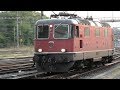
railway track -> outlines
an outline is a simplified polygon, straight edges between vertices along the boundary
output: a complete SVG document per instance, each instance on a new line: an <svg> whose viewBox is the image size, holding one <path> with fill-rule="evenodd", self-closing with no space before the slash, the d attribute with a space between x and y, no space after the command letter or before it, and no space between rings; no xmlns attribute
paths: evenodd
<svg viewBox="0 0 120 90"><path fill-rule="evenodd" d="M107 64L104 66L93 69L92 70L81 73L77 73L74 75L73 75L66 77L63 78L67 79L91 79L89 78L93 79L91 78L97 75L99 74L97 73L101 73L108 70L108 69L112 68L118 64L120 63L120 61L115 61L115 62Z"/></svg>
<svg viewBox="0 0 120 90"><path fill-rule="evenodd" d="M119 63L120 63L120 61L115 61L115 62L107 64L105 66L94 68L96 69L92 69L90 70L86 69L78 71L72 71L65 73L50 73L38 72L35 70L30 69L32 70L25 70L27 71L22 70L21 72L13 73L12 73L5 75L1 76L0 78L5 79L83 79L87 77L89 77L88 79L91 77L88 75L92 75L91 74L95 76L98 71L101 71L111 68Z"/></svg>
<svg viewBox="0 0 120 90"><path fill-rule="evenodd" d="M23 58L11 59L12 58L8 59L0 60L0 75L10 73L17 72L21 70L29 70L36 69L32 67L33 63L32 58L30 57L25 57L27 58Z"/></svg>
<svg viewBox="0 0 120 90"><path fill-rule="evenodd" d="M12 73L1 75L0 76L1 79L25 79L36 78L37 75L42 74L42 73L43 72L39 73L35 70L27 70L29 71L26 70L24 71L13 73Z"/></svg>
<svg viewBox="0 0 120 90"><path fill-rule="evenodd" d="M76 71L72 71L65 73L60 74L62 73L59 74L58 73L56 74L51 75L53 74L50 75L47 75L43 77L39 77L36 79L85 79L87 77L91 78L90 77L91 73L93 77L94 76L97 74L98 74L99 71L103 72L104 71L111 68L120 63L119 57L120 59L120 54L118 53L117 53L114 58L116 59L111 63L106 64L103 66L102 64L98 66L91 69L86 68L81 70Z"/></svg>
<svg viewBox="0 0 120 90"><path fill-rule="evenodd" d="M86 68L81 70L81 69L77 71L70 71L66 73L46 73L42 72L40 73L36 71L35 66L34 68L30 66L34 63L31 61L31 64L30 62L28 66L26 65L28 64L25 65L25 63L27 63L27 61L23 64L23 66L20 66L18 64L19 69L17 69L16 70L18 71L15 73L12 73L14 72L7 74L2 75L4 76L0 76L0 78L5 79L83 79L89 76L90 79L90 76L88 75L93 75L95 76L98 71L102 71L107 69L110 68L111 68L116 65L120 63L119 57L120 59L120 53L116 53L114 56L115 60L111 63L103 65L105 66L98 65L100 66L90 69L86 69ZM24 68L24 66L25 66L27 67L29 67L22 70L22 68ZM14 65L15 68L18 66L16 65ZM18 70L19 70L21 71L19 72ZM22 64L22 61L21 62ZM9 73L9 70L8 71Z"/></svg>

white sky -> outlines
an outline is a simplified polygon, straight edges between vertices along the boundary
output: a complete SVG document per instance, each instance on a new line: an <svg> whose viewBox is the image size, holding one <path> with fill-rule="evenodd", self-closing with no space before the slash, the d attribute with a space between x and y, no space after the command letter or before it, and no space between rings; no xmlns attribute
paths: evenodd
<svg viewBox="0 0 120 90"><path fill-rule="evenodd" d="M88 16L92 16L94 18L104 18L105 17L110 18L114 17L112 18L119 18L120 20L120 11L66 11L69 13L74 13L81 17L85 17L84 18L88 15ZM55 11L51 12L53 11L44 11L44 14L49 17L50 17L51 14L55 14L52 12L54 12L57 14L61 11ZM111 23L109 24L113 27L120 27L120 22L113 22L115 23Z"/></svg>

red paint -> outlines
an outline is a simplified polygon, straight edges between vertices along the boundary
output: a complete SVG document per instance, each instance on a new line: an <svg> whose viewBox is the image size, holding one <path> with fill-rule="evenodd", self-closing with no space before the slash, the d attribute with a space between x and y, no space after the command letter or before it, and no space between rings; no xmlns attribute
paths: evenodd
<svg viewBox="0 0 120 90"><path fill-rule="evenodd" d="M34 42L35 46L35 51L37 51L39 49L43 49L43 52L61 52L61 49L66 49L68 53L69 52L73 52L84 51L99 50L109 49L113 49L114 46L113 41L113 35L112 30L111 28L103 27L99 27L100 29L100 37L96 37L95 34L95 28L99 28L98 27L85 25L76 25L79 26L79 37L77 37L69 39L54 39L53 36L53 31L52 27L50 31L50 35L49 39L45 40L37 40L37 38ZM90 37L85 37L84 34L84 29L85 27L89 27L90 29ZM104 29L108 29L108 37L104 37ZM52 48L49 47L49 41L53 41L54 43ZM80 40L81 40L83 45L81 46L84 48L80 48Z"/></svg>
<svg viewBox="0 0 120 90"><path fill-rule="evenodd" d="M101 27L100 30L100 36L98 37L95 36L95 28L97 27L84 25L79 25L80 31L80 36L83 36L79 38L75 38L74 41L74 50L75 52L80 51L86 51L97 50L112 49L113 49L113 45L114 47L113 42L113 38L112 40L113 36L112 29L111 28ZM84 34L84 29L85 27L89 27L90 29L90 37L85 37ZM106 37L104 37L104 29L108 29L108 36ZM78 48L80 47L79 44L80 40L84 41L83 42L83 48Z"/></svg>
<svg viewBox="0 0 120 90"><path fill-rule="evenodd" d="M61 52L61 49L66 49L68 53L69 52L72 52L73 50L73 43L72 45L73 40L71 39L67 40L69 39L65 40L60 39L62 40L59 40L55 39L57 40L53 39L51 40L35 40L35 50L37 50L41 48L42 50L43 48L43 52ZM51 49L49 46L49 41L53 41L54 43L53 47Z"/></svg>

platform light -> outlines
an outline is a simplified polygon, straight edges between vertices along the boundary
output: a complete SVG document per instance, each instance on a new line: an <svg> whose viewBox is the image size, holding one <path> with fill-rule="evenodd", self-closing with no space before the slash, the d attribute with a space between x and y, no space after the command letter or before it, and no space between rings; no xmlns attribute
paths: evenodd
<svg viewBox="0 0 120 90"><path fill-rule="evenodd" d="M61 52L65 52L66 50L65 49L61 49Z"/></svg>
<svg viewBox="0 0 120 90"><path fill-rule="evenodd" d="M42 49L38 49L38 52L42 52Z"/></svg>

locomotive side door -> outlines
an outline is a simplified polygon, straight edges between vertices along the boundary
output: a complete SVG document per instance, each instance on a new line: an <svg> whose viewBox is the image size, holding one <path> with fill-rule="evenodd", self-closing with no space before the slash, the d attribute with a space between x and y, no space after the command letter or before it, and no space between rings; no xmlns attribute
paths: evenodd
<svg viewBox="0 0 120 90"><path fill-rule="evenodd" d="M82 30L80 25L75 25L74 34L74 51L77 52L75 55L74 59L77 60L83 60L84 55L83 54L81 51L82 51L83 47L83 37L82 33L84 32L81 32Z"/></svg>
<svg viewBox="0 0 120 90"><path fill-rule="evenodd" d="M79 29L80 33L80 48L82 51L83 45L83 27L80 25Z"/></svg>
<svg viewBox="0 0 120 90"><path fill-rule="evenodd" d="M82 36L83 36L81 32L80 25L76 25L75 28L75 30L74 39L75 37L74 41L75 39L76 51L80 51L83 47L83 43Z"/></svg>

